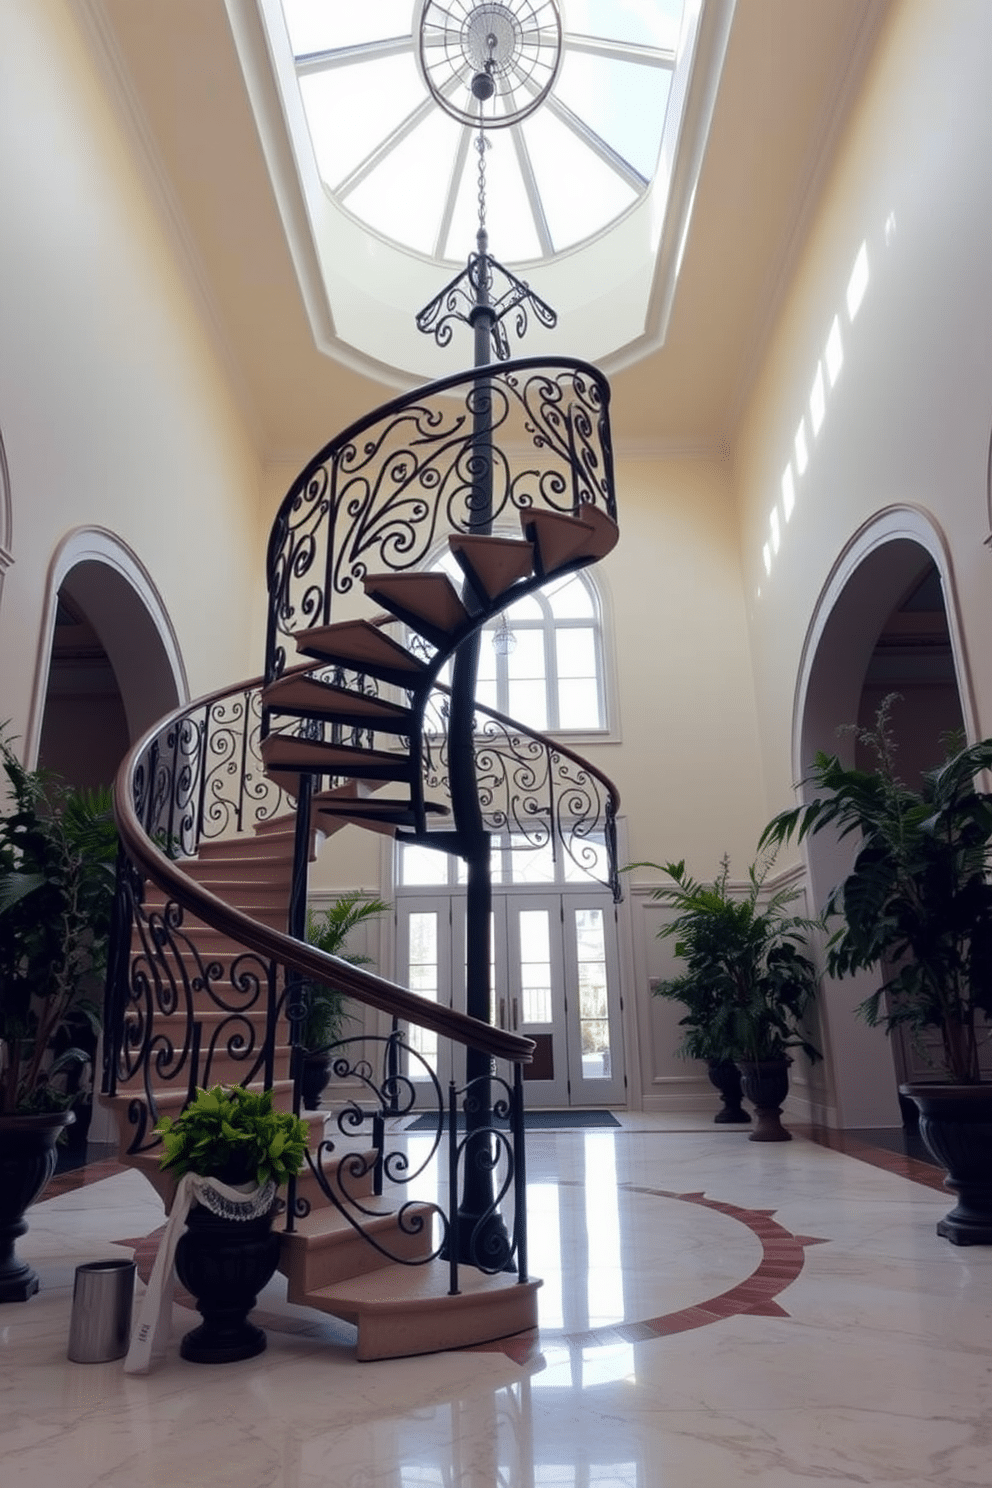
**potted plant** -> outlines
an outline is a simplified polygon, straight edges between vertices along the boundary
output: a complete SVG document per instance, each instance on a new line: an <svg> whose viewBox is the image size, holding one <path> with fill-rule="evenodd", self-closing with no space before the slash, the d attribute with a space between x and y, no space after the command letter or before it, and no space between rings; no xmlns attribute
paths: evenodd
<svg viewBox="0 0 992 1488"><path fill-rule="evenodd" d="M86 1098L85 1079L95 1047L114 893L114 868L117 846L108 793L71 790L47 772L25 769L0 730L0 764L6 779L7 801L0 810L0 1301L25 1300L38 1289L38 1277L14 1252L15 1239L24 1232L23 1212L37 1199L56 1167L56 1139L73 1119L72 1107Z"/></svg>
<svg viewBox="0 0 992 1488"><path fill-rule="evenodd" d="M763 887L772 861L749 866L747 891L737 894L729 890L729 859L724 855L718 877L708 886L693 879L683 861L663 865L644 863L631 866L654 868L670 881L652 890L652 897L674 911L674 918L657 932L660 938L675 938L675 953L686 964L679 976L655 983L656 994L681 1002L689 1010L680 1023L687 1030L680 1052L687 1056L735 1062L741 1069L745 1093L755 1106L758 1119L751 1141L789 1141L789 1133L780 1125L781 1105L787 1092L791 1048L801 1048L813 1062L820 1054L803 1032L802 1021L815 997L818 976L805 947L814 922L788 912L799 892L785 887L769 895Z"/></svg>
<svg viewBox="0 0 992 1488"><path fill-rule="evenodd" d="M303 981L304 1012L298 1041L306 1052L302 1068L302 1095L304 1107L309 1110L317 1109L329 1078L330 1058L328 1047L340 1039L344 1024L349 1018L346 996L328 983ZM354 965L371 964L372 957L346 950L346 940L361 923L374 919L391 908L384 900L352 891L340 895L323 910L308 909L307 940L321 950L341 958Z"/></svg>
<svg viewBox="0 0 992 1488"><path fill-rule="evenodd" d="M174 1248L177 1276L194 1297L204 1322L185 1336L179 1349L183 1358L197 1362L228 1362L257 1355L266 1347L265 1333L247 1320L261 1289L272 1277L279 1259L280 1238L272 1229L278 1187L300 1172L306 1156L308 1131L306 1123L290 1113L274 1110L272 1091L257 1092L238 1085L201 1090L176 1119L165 1116L155 1125L163 1144L162 1166L180 1178L170 1220L174 1228L185 1218L187 1227Z"/></svg>
<svg viewBox="0 0 992 1488"><path fill-rule="evenodd" d="M818 753L806 783L814 794L804 805L777 815L764 831L762 842L775 844L832 829L841 837L857 835L858 847L853 866L827 899L823 917L840 921L828 945L827 970L833 977L879 968L880 984L858 1009L869 1024L906 1029L923 1055L926 1035L939 1035L940 1055L933 1082L912 1082L899 1087L920 1109L920 1133L937 1160L948 1170L947 1186L959 1196L955 1209L938 1224L938 1233L956 1243L992 1243L992 1084L983 1083L980 1054L992 1014L992 797L975 783L992 765L992 740L955 748L940 766L924 774L919 789L909 787L898 777L895 746L888 723L894 695L884 700L872 729L854 731L875 757L875 769L846 767L835 754Z"/></svg>

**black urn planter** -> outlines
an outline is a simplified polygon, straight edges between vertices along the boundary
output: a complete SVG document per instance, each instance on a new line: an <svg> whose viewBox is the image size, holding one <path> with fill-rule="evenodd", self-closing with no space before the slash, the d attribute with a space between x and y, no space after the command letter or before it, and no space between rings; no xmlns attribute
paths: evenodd
<svg viewBox="0 0 992 1488"><path fill-rule="evenodd" d="M197 1202L189 1211L186 1230L176 1245L175 1268L181 1282L193 1296L204 1323L183 1337L179 1352L184 1359L202 1363L227 1363L256 1356L266 1348L265 1331L248 1321L248 1314L255 1305L259 1293L276 1271L280 1250L280 1235L271 1231L276 1206L257 1218L242 1221L218 1216Z"/></svg>
<svg viewBox="0 0 992 1488"><path fill-rule="evenodd" d="M957 1245L992 1244L992 1084L974 1086L913 1083L900 1085L900 1093L912 1099L919 1111L919 1132L929 1151L946 1170L945 1186L957 1196L957 1205L936 1225L937 1234Z"/></svg>
<svg viewBox="0 0 992 1488"><path fill-rule="evenodd" d="M301 1085L301 1095L304 1108L311 1111L319 1109L323 1093L330 1079L331 1069L331 1055L327 1052L322 1053L304 1053L302 1062Z"/></svg>
<svg viewBox="0 0 992 1488"><path fill-rule="evenodd" d="M60 1132L74 1120L73 1112L67 1110L27 1115L0 1116L0 1302L25 1301L39 1290L39 1278L32 1268L15 1254L15 1242L29 1228L23 1214L38 1199L55 1170L57 1160L56 1145Z"/></svg>
<svg viewBox="0 0 992 1488"><path fill-rule="evenodd" d="M786 1058L756 1062L740 1060L740 1065L744 1094L755 1107L757 1122L748 1139L757 1142L782 1142L791 1140L791 1134L781 1124L781 1108L788 1094L790 1060Z"/></svg>
<svg viewBox="0 0 992 1488"><path fill-rule="evenodd" d="M733 1060L708 1060L708 1075L711 1083L721 1095L721 1107L714 1116L713 1121L718 1124L750 1124L751 1116L742 1108L742 1078L740 1070Z"/></svg>

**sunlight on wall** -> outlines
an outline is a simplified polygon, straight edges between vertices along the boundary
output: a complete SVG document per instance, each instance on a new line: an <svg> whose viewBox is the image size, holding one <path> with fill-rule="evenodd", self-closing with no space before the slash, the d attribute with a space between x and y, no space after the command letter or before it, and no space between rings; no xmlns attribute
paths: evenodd
<svg viewBox="0 0 992 1488"><path fill-rule="evenodd" d="M762 547L762 562L766 576L770 576L774 562L783 543L783 523L788 524L796 507L799 483L811 461L810 437L815 444L826 418L829 396L838 382L844 364L844 348L841 314L833 316L824 346L823 356L817 360L808 401L808 436L806 411L800 418L793 441L793 453L781 477L781 497L769 514L769 535ZM849 323L853 323L862 305L869 282L869 265L867 240L863 240L857 252L845 291L845 304ZM884 231L886 245L890 244L895 234L895 215L890 213L886 220ZM761 599L761 587L756 590L756 598Z"/></svg>

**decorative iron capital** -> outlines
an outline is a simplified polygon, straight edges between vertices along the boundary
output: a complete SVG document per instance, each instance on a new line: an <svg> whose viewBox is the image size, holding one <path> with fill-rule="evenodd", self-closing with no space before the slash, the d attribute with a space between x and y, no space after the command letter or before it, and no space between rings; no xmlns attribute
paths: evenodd
<svg viewBox="0 0 992 1488"><path fill-rule="evenodd" d="M454 323L459 322L473 328L480 316L489 317L493 351L500 361L510 357L510 342L502 320L512 312L516 312L513 328L516 337L521 340L527 332L530 312L545 329L553 329L557 323L557 313L523 281L519 279L488 253L474 253L469 258L466 266L416 317L417 329L432 336L439 347L446 347L451 341Z"/></svg>

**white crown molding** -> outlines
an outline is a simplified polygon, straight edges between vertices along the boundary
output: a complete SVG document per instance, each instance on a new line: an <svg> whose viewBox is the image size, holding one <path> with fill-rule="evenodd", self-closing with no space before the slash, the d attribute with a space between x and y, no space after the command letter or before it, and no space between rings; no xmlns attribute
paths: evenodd
<svg viewBox="0 0 992 1488"><path fill-rule="evenodd" d="M724 441L717 439L690 440L673 438L643 438L629 439L621 437L613 441L614 460L629 462L644 461L704 461L729 462L731 454L730 446Z"/></svg>
<svg viewBox="0 0 992 1488"><path fill-rule="evenodd" d="M120 121L134 161L173 254L184 285L193 302L247 430L256 431L263 427L260 415L220 316L206 270L158 149L152 130L106 13L104 0L72 0L83 33L109 100Z"/></svg>
<svg viewBox="0 0 992 1488"><path fill-rule="evenodd" d="M791 229L783 240L779 251L770 261L757 302L757 309L738 380L727 409L726 430L728 444L735 445L741 419L748 403L813 226L813 222L854 101L862 85L878 37L891 8L892 0L868 0L850 47L848 65L822 112L823 123L794 201Z"/></svg>

